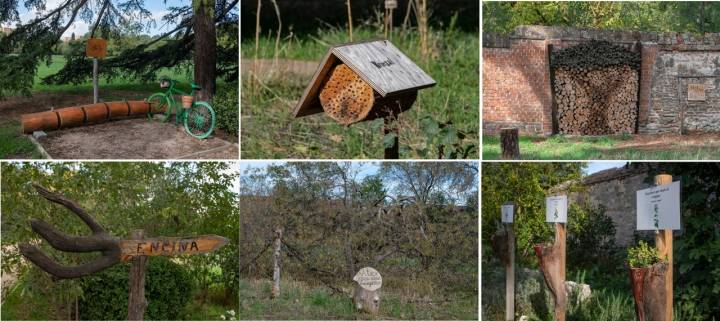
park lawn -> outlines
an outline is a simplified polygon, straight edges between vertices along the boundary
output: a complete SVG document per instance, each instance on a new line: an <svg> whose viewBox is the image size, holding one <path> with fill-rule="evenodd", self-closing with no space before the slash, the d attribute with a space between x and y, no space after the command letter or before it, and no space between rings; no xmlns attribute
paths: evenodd
<svg viewBox="0 0 720 321"><path fill-rule="evenodd" d="M294 119L291 113L313 74L301 75L284 73L276 77L262 79L260 83L245 70L242 79L241 109L242 129L242 152L244 158L383 158L382 120L360 123L344 127L323 114ZM438 134L430 134L423 129L422 118L428 116L441 123L451 123L450 127L465 135L459 142L464 146L478 147L479 93L479 39L478 34L458 31L448 26L445 30L432 30L429 35L432 51L427 61L423 61L420 53L419 34L415 31L394 34L390 41L414 61L438 83L435 87L421 90L413 108L399 116L399 133L401 158L439 158L437 141L442 140ZM281 62L312 61L318 64L331 45L349 42L347 30L338 28L322 28L314 35L294 36L281 41L277 55ZM258 58L271 59L275 57L275 43L273 37L261 37L259 43ZM354 31L354 41L382 38L382 30L369 27L360 27ZM255 57L255 40L246 38L241 44L241 58L250 63ZM476 158L478 154L476 147L468 158Z"/></svg>
<svg viewBox="0 0 720 321"><path fill-rule="evenodd" d="M320 319L341 319L345 320L364 319L374 319L372 315L355 311L350 295L334 293L326 287L320 285L312 286L300 281L285 278L281 282L281 295L275 299L270 299L272 280L256 280L240 279L240 319L292 319L297 320ZM431 302L421 295L415 295L411 298L394 293L384 287L380 290L381 294L380 312L376 319L459 319L468 320L477 319L477 296L471 296L437 302Z"/></svg>
<svg viewBox="0 0 720 321"><path fill-rule="evenodd" d="M720 158L720 147L716 144L703 144L702 139L664 139L659 136L657 141L645 146L634 143L638 136L624 135L614 136L570 137L558 135L548 137L526 136L520 136L520 149L521 159L558 160L577 160L600 159L625 160L704 160ZM483 160L500 160L501 150L498 136L483 135Z"/></svg>

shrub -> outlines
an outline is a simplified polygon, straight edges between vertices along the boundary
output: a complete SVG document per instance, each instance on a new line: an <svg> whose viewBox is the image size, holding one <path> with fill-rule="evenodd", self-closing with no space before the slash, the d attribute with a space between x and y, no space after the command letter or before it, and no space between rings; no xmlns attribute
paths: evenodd
<svg viewBox="0 0 720 321"><path fill-rule="evenodd" d="M192 284L190 275L185 267L175 263L166 258L149 258L146 273L145 295L148 302L145 318L153 320L164 320L177 319L187 302L192 299ZM128 280L129 264L120 264L99 273L86 277L83 281L84 296L79 305L83 308L80 312L81 318L85 320L124 320L127 315L128 293Z"/></svg>
<svg viewBox="0 0 720 321"><path fill-rule="evenodd" d="M633 268L637 268L648 267L652 265L661 261L657 251L653 248L649 247L647 243L643 241L639 241L638 246L634 247L628 248L628 261L629 265Z"/></svg>
<svg viewBox="0 0 720 321"><path fill-rule="evenodd" d="M239 125L239 111L238 88L238 82L232 82L227 84L226 84L219 87L216 94L213 99L213 106L216 112L217 120L217 127L226 131L232 134L237 134Z"/></svg>

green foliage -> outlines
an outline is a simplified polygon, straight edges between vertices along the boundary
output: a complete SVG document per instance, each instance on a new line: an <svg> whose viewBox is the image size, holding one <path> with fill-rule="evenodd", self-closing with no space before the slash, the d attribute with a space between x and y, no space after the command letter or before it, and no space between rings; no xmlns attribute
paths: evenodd
<svg viewBox="0 0 720 321"><path fill-rule="evenodd" d="M165 258L159 257L149 257L145 280L145 293L148 303L145 318L152 320L169 320L178 319L186 304L192 301L192 281L189 271L184 267ZM127 317L128 283L129 264L122 264L84 278L82 282L84 294L83 298L80 302L80 317L86 320L122 320Z"/></svg>
<svg viewBox="0 0 720 321"><path fill-rule="evenodd" d="M616 1L600 2L583 1L571 2L497 2L483 1L483 32L510 33L518 26L523 25L568 26L580 28L644 31L665 32L669 31L700 33L711 32L716 32L720 26L720 4L712 2L675 2L641 1L625 2Z"/></svg>
<svg viewBox="0 0 720 321"><path fill-rule="evenodd" d="M631 268L644 268L649 267L654 264L661 262L661 259L656 249L651 247L645 242L641 240L636 247L631 247L627 249L628 255L628 262Z"/></svg>
<svg viewBox="0 0 720 321"><path fill-rule="evenodd" d="M567 266L573 269L583 269L598 268L601 270L611 270L617 266L616 254L618 250L615 244L615 235L616 229L613 220L605 214L605 209L604 205L582 204L573 203L569 205L568 213L567 234Z"/></svg>
<svg viewBox="0 0 720 321"><path fill-rule="evenodd" d="M236 82L232 82L218 87L217 92L213 98L213 108L215 109L217 118L217 124L218 128L222 129L231 134L237 134L239 127L239 118L238 83Z"/></svg>
<svg viewBox="0 0 720 321"><path fill-rule="evenodd" d="M525 262L536 262L532 248L534 244L543 243L551 239L552 234L550 225L545 222L545 199L547 191L551 188L561 183L579 178L583 164L579 163L482 163L482 170L482 226L483 244L490 244L490 237L496 233L497 228L500 224L500 207L504 202L512 201L516 203L515 227L517 250L520 255L519 259ZM484 261L490 255L483 255Z"/></svg>

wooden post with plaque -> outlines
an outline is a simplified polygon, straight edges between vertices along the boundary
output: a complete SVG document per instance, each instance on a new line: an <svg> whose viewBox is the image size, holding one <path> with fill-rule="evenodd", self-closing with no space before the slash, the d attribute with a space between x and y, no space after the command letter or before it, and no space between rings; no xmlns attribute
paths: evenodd
<svg viewBox="0 0 720 321"><path fill-rule="evenodd" d="M296 118L324 112L338 123L348 125L380 118L385 118L383 131L386 159L394 159L399 157L397 118L399 114L411 108L417 97L418 90L436 85L435 81L388 40L374 40L332 46L323 59L309 84L295 108L293 114Z"/></svg>
<svg viewBox="0 0 720 321"><path fill-rule="evenodd" d="M49 224L39 219L31 219L30 223L32 230L44 238L52 247L61 251L81 253L99 251L103 255L93 261L77 266L66 266L59 264L51 259L36 246L28 243L19 244L20 253L41 269L59 279L83 277L101 271L118 263L130 261L132 263L129 280L128 320L142 320L147 304L144 294L146 260L148 256L169 256L192 255L210 252L219 248L229 242L226 238L214 235L208 235L193 237L165 237L145 238L143 230L133 231L131 239L123 240L111 235L90 215L80 206L60 193L52 192L41 186L33 184L35 188L40 195L49 201L62 205L74 213L92 230L92 236L74 236L66 235Z"/></svg>

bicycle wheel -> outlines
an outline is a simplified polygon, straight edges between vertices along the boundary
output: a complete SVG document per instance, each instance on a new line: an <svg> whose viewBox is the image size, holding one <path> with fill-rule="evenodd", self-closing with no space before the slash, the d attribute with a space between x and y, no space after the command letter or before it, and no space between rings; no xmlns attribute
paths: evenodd
<svg viewBox="0 0 720 321"><path fill-rule="evenodd" d="M154 115L159 114L165 113L166 115L165 119L161 120L164 122L168 121L170 117L169 116L171 108L170 107L170 102L167 96L163 93L155 93L145 100L150 104L150 108L148 114L148 119L153 119Z"/></svg>
<svg viewBox="0 0 720 321"><path fill-rule="evenodd" d="M184 125L187 132L192 136L201 139L207 138L212 132L214 130L216 118L215 113L211 106L207 102L201 101L193 103L192 107L188 111L184 118Z"/></svg>

